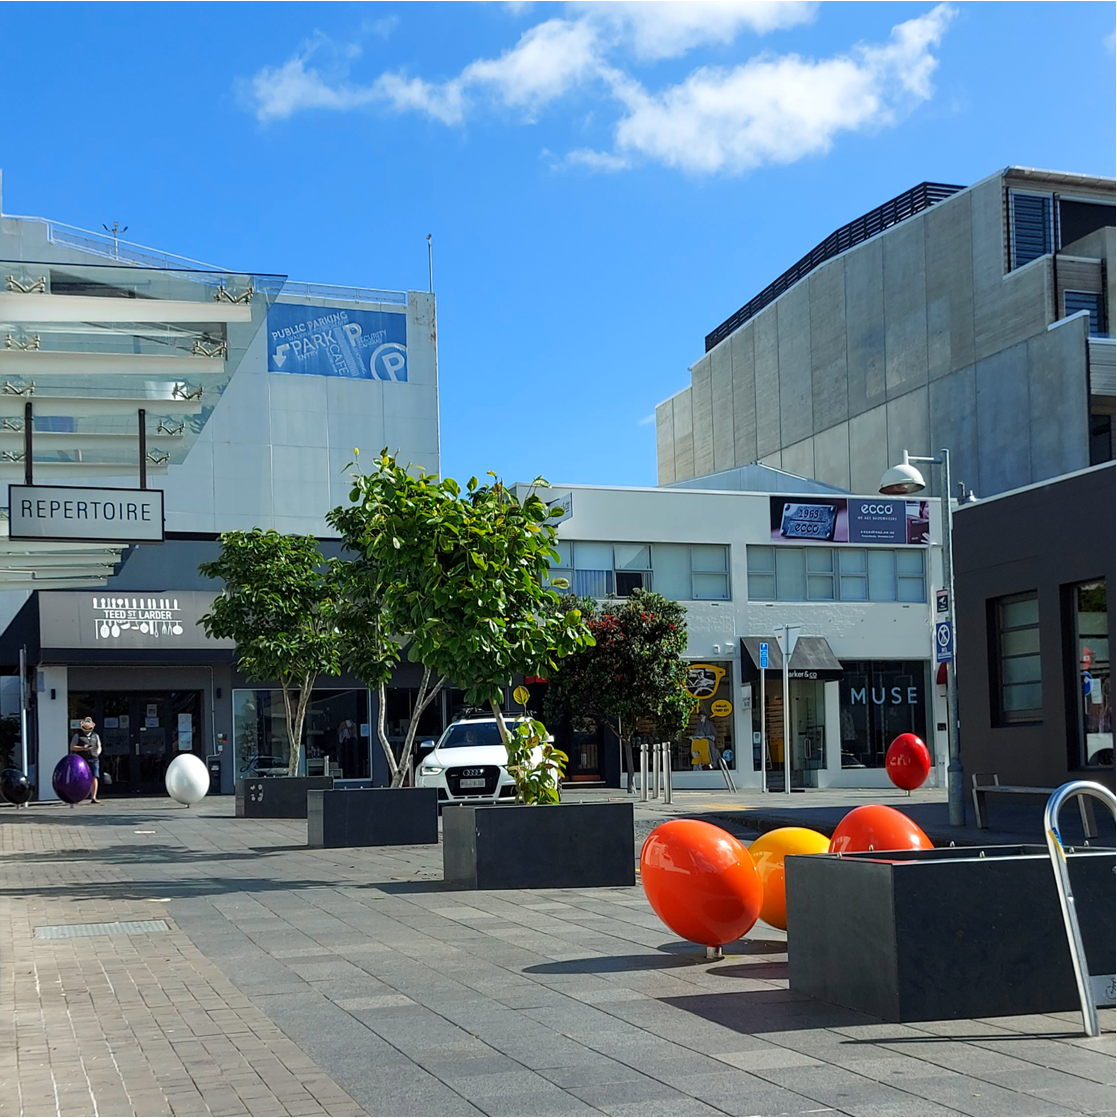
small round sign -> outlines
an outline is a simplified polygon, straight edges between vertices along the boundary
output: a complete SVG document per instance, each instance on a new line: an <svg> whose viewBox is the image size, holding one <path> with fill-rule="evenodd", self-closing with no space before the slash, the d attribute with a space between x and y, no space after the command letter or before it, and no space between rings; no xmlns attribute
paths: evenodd
<svg viewBox="0 0 1117 1118"><path fill-rule="evenodd" d="M730 715L733 709L731 701L722 699L714 701L711 705L711 712L714 716L723 717Z"/></svg>

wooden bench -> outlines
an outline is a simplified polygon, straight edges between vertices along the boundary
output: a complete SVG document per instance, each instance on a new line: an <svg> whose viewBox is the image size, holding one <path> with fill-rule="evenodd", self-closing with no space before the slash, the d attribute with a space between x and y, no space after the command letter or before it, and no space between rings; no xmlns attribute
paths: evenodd
<svg viewBox="0 0 1117 1118"><path fill-rule="evenodd" d="M1029 786L1001 785L998 774L973 774L971 778L973 802L977 826L982 829L988 829L987 809L985 797L990 794L1030 795L1050 797L1056 789ZM1076 797L1079 808L1085 837L1089 840L1096 838L1098 833L1094 813L1092 798L1084 795L1080 795ZM990 777L993 783L987 783Z"/></svg>

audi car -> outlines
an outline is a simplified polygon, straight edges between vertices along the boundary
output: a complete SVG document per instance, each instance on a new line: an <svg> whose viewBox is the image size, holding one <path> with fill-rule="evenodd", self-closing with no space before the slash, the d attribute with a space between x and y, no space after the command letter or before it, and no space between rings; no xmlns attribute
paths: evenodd
<svg viewBox="0 0 1117 1118"><path fill-rule="evenodd" d="M495 718L474 717L458 720L447 728L432 749L421 758L416 775L416 787L437 788L440 805L460 803L512 801L515 797L515 785L507 770L507 751L501 739ZM511 728L519 719L508 718L505 723Z"/></svg>

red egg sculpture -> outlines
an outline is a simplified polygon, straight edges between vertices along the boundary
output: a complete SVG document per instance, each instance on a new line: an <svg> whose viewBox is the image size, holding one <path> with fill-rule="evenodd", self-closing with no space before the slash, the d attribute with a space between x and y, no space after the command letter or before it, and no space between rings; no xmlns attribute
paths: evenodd
<svg viewBox="0 0 1117 1118"><path fill-rule="evenodd" d="M926 781L931 769L931 757L926 745L917 735L910 733L903 733L896 737L886 753L885 766L888 777L899 788L910 791L918 788Z"/></svg>
<svg viewBox="0 0 1117 1118"><path fill-rule="evenodd" d="M679 819L660 824L646 839L640 855L641 881L651 906L663 922L680 937L710 947L718 947L743 937L758 920L763 900L763 884L748 850L727 832L703 821Z"/></svg>
<svg viewBox="0 0 1117 1118"><path fill-rule="evenodd" d="M849 853L873 850L878 852L900 850L933 849L933 844L919 826L903 813L884 805L863 805L852 810L841 820L834 832L829 845L830 853Z"/></svg>

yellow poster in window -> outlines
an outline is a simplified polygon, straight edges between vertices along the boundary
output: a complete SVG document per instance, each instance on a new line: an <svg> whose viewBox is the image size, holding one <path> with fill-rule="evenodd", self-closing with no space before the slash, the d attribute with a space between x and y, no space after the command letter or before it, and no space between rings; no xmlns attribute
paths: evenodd
<svg viewBox="0 0 1117 1118"><path fill-rule="evenodd" d="M690 696L699 700L712 697L717 691L721 681L726 673L726 669L717 665L707 664L691 664L687 671L685 689Z"/></svg>
<svg viewBox="0 0 1117 1118"><path fill-rule="evenodd" d="M716 717L728 717L732 712L733 709L731 701L720 699L714 701L711 705L711 713Z"/></svg>

